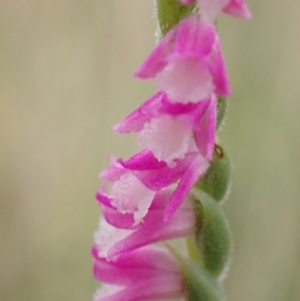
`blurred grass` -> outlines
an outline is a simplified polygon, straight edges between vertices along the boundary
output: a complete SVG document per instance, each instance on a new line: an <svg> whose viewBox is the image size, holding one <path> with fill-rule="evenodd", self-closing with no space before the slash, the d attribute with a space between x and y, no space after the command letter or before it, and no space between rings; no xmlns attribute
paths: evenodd
<svg viewBox="0 0 300 301"><path fill-rule="evenodd" d="M99 216L99 212L93 196L99 184L96 173L108 165L107 158L110 153L126 157L136 150L134 137L112 135L109 128L154 92L153 84L135 80L131 74L154 46L154 23L152 1L103 1L63 0L59 1L33 0L2 0L0 4L0 171L0 243L0 299L5 301L26 300L89 300L97 285L92 278L89 249ZM300 4L297 0L285 1L249 1L255 19L249 23L222 16L218 24L234 94L230 101L230 109L226 126L220 136L231 157L234 169L232 195L224 206L234 237L233 263L224 287L229 301L250 300L295 301L300 299L299 181L300 177L299 157L300 65Z"/></svg>

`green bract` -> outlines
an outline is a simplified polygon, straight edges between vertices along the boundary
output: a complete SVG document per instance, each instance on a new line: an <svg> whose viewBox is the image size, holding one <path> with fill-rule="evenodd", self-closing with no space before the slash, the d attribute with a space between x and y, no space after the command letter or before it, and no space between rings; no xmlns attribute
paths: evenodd
<svg viewBox="0 0 300 301"><path fill-rule="evenodd" d="M207 193L214 198L218 202L222 201L225 198L230 185L231 164L228 156L222 147L216 146L215 148L213 161L212 161L210 166L204 177L199 180L195 186L199 188Z"/></svg>
<svg viewBox="0 0 300 301"><path fill-rule="evenodd" d="M203 267L207 269L216 276L220 276L226 267L229 259L231 248L231 238L228 224L218 203L213 200L210 196L205 193L195 189L193 192L194 206L196 214L197 226L195 238L199 253L200 261L202 263Z"/></svg>

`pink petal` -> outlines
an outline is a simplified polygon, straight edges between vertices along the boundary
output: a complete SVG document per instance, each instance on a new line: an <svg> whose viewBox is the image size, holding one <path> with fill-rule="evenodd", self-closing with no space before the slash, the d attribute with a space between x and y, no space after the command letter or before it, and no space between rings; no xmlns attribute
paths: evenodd
<svg viewBox="0 0 300 301"><path fill-rule="evenodd" d="M144 256L139 263L133 256L126 256L127 254L123 254L125 255L118 257L128 260L134 260L134 262L129 265L124 265L120 264L119 260L109 262L102 258L96 258L94 265L94 276L97 280L102 282L107 283L118 285L131 285L137 282L148 280L156 276L157 278L159 271L161 274L162 270L159 266L153 266L142 264L153 259L145 256L150 256L147 254L141 254ZM163 264L163 259L156 256L157 261ZM176 272L176 270L172 270L169 272ZM134 256L136 251L128 253L133 253Z"/></svg>
<svg viewBox="0 0 300 301"><path fill-rule="evenodd" d="M172 184L179 180L187 165L187 164L186 160L179 160L176 165L176 166L171 168L167 166L150 171L152 172L136 171L132 171L147 188L154 190L159 190Z"/></svg>
<svg viewBox="0 0 300 301"><path fill-rule="evenodd" d="M231 94L231 90L229 81L226 69L225 64L222 53L220 40L217 36L215 40L214 50L212 53L211 60L207 61L207 65L208 65L213 76L215 87L216 88L215 93L220 96L230 96Z"/></svg>
<svg viewBox="0 0 300 301"><path fill-rule="evenodd" d="M101 187L96 195L96 199L99 201L102 211L102 213L107 223L117 228L122 229L133 229L137 228L134 219L134 215L129 213L123 214L116 210L111 204L111 198L106 195L102 187ZM162 212L166 207L171 195L171 192L164 190L157 193L152 202L149 209L152 213L157 212ZM182 208L191 208L188 206L186 207L182 206Z"/></svg>
<svg viewBox="0 0 300 301"><path fill-rule="evenodd" d="M202 19L207 22L212 23L213 23L217 16L222 10L229 2L231 0L198 0L198 2L200 9Z"/></svg>
<svg viewBox="0 0 300 301"><path fill-rule="evenodd" d="M169 115L176 116L191 113L196 110L200 103L186 103L188 104L170 102L167 95L163 92L159 92L151 97L146 101L137 109L126 117L121 121L113 127L113 131L118 133L122 133L139 132L144 128L144 124L152 118L157 117L163 115Z"/></svg>
<svg viewBox="0 0 300 301"><path fill-rule="evenodd" d="M213 156L213 151L215 143L216 120L217 116L217 105L215 97L212 97L208 104L209 105L205 113L201 118L199 122L200 126L198 131L195 131L194 135L196 144L200 152L207 160L211 161Z"/></svg>
<svg viewBox="0 0 300 301"><path fill-rule="evenodd" d="M167 207L165 211L164 220L169 220L172 215L176 214L178 208L186 197L194 185L197 180L204 174L207 169L209 165L207 161L199 154L196 154L192 159L188 167L185 171L178 185L173 194Z"/></svg>
<svg viewBox="0 0 300 301"><path fill-rule="evenodd" d="M231 92L223 58L222 56L220 42L214 27L210 24L201 20L198 16L191 16L180 21L178 25L173 29L169 33L160 43L137 72L140 77L145 78L155 77L155 80L160 90L167 94L169 102L187 104L191 102L196 103L206 98L210 98L213 93L224 96L229 96ZM230 0L198 0L204 16L215 15L228 5ZM135 112L130 118L136 120ZM139 127L134 127L138 132L141 128L139 123ZM163 53L162 59L158 56L161 52ZM165 101L163 96L160 103ZM145 120L141 121L144 125ZM160 110L164 110L162 106Z"/></svg>
<svg viewBox="0 0 300 301"><path fill-rule="evenodd" d="M120 177L128 172L123 168L119 166L112 166L100 172L99 176L102 180L110 182L114 182L118 180L119 180Z"/></svg>
<svg viewBox="0 0 300 301"><path fill-rule="evenodd" d="M233 16L245 19L250 19L252 16L250 11L244 1L245 0L198 0L198 2L200 9L202 18L204 21L212 23L216 18L218 14L222 11Z"/></svg>
<svg viewBox="0 0 300 301"><path fill-rule="evenodd" d="M136 72L135 75L141 78L153 78L164 69L171 60L180 57L182 58L193 57L198 60L202 59L210 53L212 49L216 34L214 28L209 24L202 22L196 15L183 20L162 39L158 45L142 65Z"/></svg>
<svg viewBox="0 0 300 301"><path fill-rule="evenodd" d="M121 229L116 228L108 224L105 219L100 219L99 226L98 224L98 229L94 235L94 240L96 245L99 246L99 256L102 257L107 257L107 255L109 251L117 242L121 241L132 233L133 233L133 230Z"/></svg>
<svg viewBox="0 0 300 301"><path fill-rule="evenodd" d="M203 22L196 16L181 20L176 29L175 42L172 50L168 58L168 65L156 76L156 82L159 88L167 93L171 101L176 102L188 103L189 102L197 102L206 97L210 96L214 89L214 86L210 72L206 65L202 61L211 53L216 35L215 29L209 24Z"/></svg>
<svg viewBox="0 0 300 301"><path fill-rule="evenodd" d="M96 195L96 198L99 202L102 212L102 214L107 222L109 224L117 228L126 229L133 229L135 224L134 215L129 213L122 214L111 205L111 197L107 196L101 188Z"/></svg>
<svg viewBox="0 0 300 301"><path fill-rule="evenodd" d="M130 169L133 174L149 189L157 191L176 182L180 178L188 163L187 160L179 160L174 168L169 168L165 162L159 161L155 158L152 152L147 150L143 150L128 160L127 161L119 160L120 164L122 164L124 168Z"/></svg>
<svg viewBox="0 0 300 301"><path fill-rule="evenodd" d="M117 162L117 160L114 155L110 155L109 159L110 161L111 167L108 168L100 172L99 176L102 180L110 182L114 182L116 181L123 175L128 172Z"/></svg>
<svg viewBox="0 0 300 301"><path fill-rule="evenodd" d="M170 102L166 94L164 94L164 96L161 101L161 105L160 112L163 113L170 115L177 116L179 115L192 113L193 111L197 109L197 108L201 102L197 103L187 103L175 102Z"/></svg>
<svg viewBox="0 0 300 301"><path fill-rule="evenodd" d="M157 112L160 105L163 94L160 92L150 98L134 111L113 127L113 131L119 133L139 132L139 131L143 129L144 125L151 117L155 116L156 112Z"/></svg>
<svg viewBox="0 0 300 301"><path fill-rule="evenodd" d="M201 123L199 122L206 111L209 105L210 101L210 99L205 99L203 100L197 104L197 108L194 111L189 114L187 114L183 117L193 130L193 131L197 131L201 130Z"/></svg>
<svg viewBox="0 0 300 301"><path fill-rule="evenodd" d="M171 239L188 236L193 234L195 230L194 225L195 223L193 213L189 210L177 210L167 222L163 221L164 212L155 212L151 213L145 218L145 222L134 232L125 238L117 242L108 252L108 258L113 258L120 255L149 244Z"/></svg>
<svg viewBox="0 0 300 301"><path fill-rule="evenodd" d="M176 162L176 166L171 168L165 165L150 172L138 170L132 170L132 173L147 187L152 190L157 191L174 183L178 181L189 167L189 166L194 159L195 153L189 153L183 160L179 160ZM195 147L195 152L197 151Z"/></svg>
<svg viewBox="0 0 300 301"><path fill-rule="evenodd" d="M92 254L94 258L96 264L100 264L95 268L98 270L103 269L98 266L103 265L114 270L118 270L122 273L125 269L128 271L132 271L136 274L128 273L119 278L130 278L135 280L138 269L142 269L145 273L143 278L138 280L147 279L162 273L178 273L179 271L177 264L173 257L169 253L166 249L152 245L137 249L131 252L122 255L118 257L112 261L108 261L107 259L100 256L99 248L96 244L92 248ZM120 284L123 279L119 280L114 277L111 277L111 275L106 275L103 271L99 271L99 280L107 283L116 284ZM117 274L116 277L120 277ZM127 282L129 280L124 280Z"/></svg>
<svg viewBox="0 0 300 301"><path fill-rule="evenodd" d="M118 177L114 178L114 182L119 181L121 177L127 175L125 174L131 173L137 177L148 189L152 190L157 191L178 181L184 171L189 163L189 155L187 155L185 159L176 161L176 166L172 168L168 167L165 162L159 161L155 158L152 152L148 150L143 150L135 155L129 159L124 161L120 158L117 163L121 166L117 168L117 172ZM115 171L116 167L111 167L112 173ZM111 200L114 196L110 196Z"/></svg>
<svg viewBox="0 0 300 301"><path fill-rule="evenodd" d="M193 57L198 60L202 60L205 56L209 55L212 49L216 35L216 31L212 25L204 22L197 16L191 16L193 17L186 18L181 21L176 28L176 33L174 45L172 51L170 55L177 57L179 56L183 58L189 57Z"/></svg>
<svg viewBox="0 0 300 301"><path fill-rule="evenodd" d="M125 300L129 301L148 300L152 300L164 298L177 298L183 296L182 277L178 266L174 259L165 249L151 246L144 247L118 257L113 261L108 261L107 259L99 257L100 252L99 247L95 245L92 250L94 261L94 274L97 280L104 282L106 284L95 295L94 300L103 301Z"/></svg>
<svg viewBox="0 0 300 301"><path fill-rule="evenodd" d="M143 223L139 224L135 231L122 239L118 240L108 251L108 258L114 258L119 255L127 253L133 250L152 243L169 239L181 237L194 233L195 229L195 219L193 210L187 199L184 205L177 210L167 222L163 221L165 207L158 209L152 208L145 217ZM165 203L170 200L171 191L163 192L157 194L157 199L163 199Z"/></svg>
<svg viewBox="0 0 300 301"><path fill-rule="evenodd" d="M97 293L99 294L94 297L93 301L142 301L168 299L175 299L180 298L184 296L182 281L181 276L177 275L171 275L167 277L162 276L151 279L147 281L140 282L135 285L130 286L123 289L109 296L102 297L101 290Z"/></svg>
<svg viewBox="0 0 300 301"><path fill-rule="evenodd" d="M119 161L118 162L125 168L132 170L142 170L140 171L147 170L151 170L166 167L166 163L161 161L158 161L155 157L152 152L146 149L147 150L143 150L130 158L130 159L123 161L125 160L119 159Z"/></svg>
<svg viewBox="0 0 300 301"><path fill-rule="evenodd" d="M156 77L155 76L167 65L168 61L168 56L171 50L173 37L174 37L174 29L171 29L168 33L159 43L148 57L144 63L140 66L134 74L138 77L143 79Z"/></svg>
<svg viewBox="0 0 300 301"><path fill-rule="evenodd" d="M233 16L245 19L251 19L252 17L252 15L249 9L246 4L243 0L231 0L229 4L223 9L224 12L229 14Z"/></svg>

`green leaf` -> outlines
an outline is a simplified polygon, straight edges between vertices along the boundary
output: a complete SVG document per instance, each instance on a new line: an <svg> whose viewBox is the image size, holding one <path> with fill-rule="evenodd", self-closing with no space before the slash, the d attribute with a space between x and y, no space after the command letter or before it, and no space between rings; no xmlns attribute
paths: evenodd
<svg viewBox="0 0 300 301"><path fill-rule="evenodd" d="M222 147L216 144L214 153L214 157L208 170L204 176L195 184L195 187L200 189L204 191L214 198L216 201L220 202L226 198L227 192L229 189L230 184L231 166L230 161L228 156Z"/></svg>
<svg viewBox="0 0 300 301"><path fill-rule="evenodd" d="M224 215L219 204L213 200L210 196L205 193L195 189L193 192L194 206L197 220L196 229L195 242L198 248L199 261L202 263L203 267L207 269L216 276L221 276L222 272L226 269L228 263L231 250L231 237L229 227Z"/></svg>
<svg viewBox="0 0 300 301"><path fill-rule="evenodd" d="M168 247L178 261L181 270L183 275L184 287L187 296L186 301L223 301L223 295L221 290L214 275L197 264L190 259L189 258L185 258L172 248L169 245Z"/></svg>

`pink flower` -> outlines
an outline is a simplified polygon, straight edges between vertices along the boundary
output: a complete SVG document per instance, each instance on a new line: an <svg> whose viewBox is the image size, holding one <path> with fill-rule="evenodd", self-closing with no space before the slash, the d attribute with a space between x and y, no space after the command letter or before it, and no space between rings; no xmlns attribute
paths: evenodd
<svg viewBox="0 0 300 301"><path fill-rule="evenodd" d="M184 201L168 221L164 220L165 209L172 194L172 190L167 189L157 192L153 201L147 213L142 222L136 225L133 214L128 213L124 214L115 209L111 202L112 200L101 189L96 196L100 204L104 218L100 222L99 229L95 235L95 243L101 251L98 253L103 257L110 259L110 260L146 245L157 242L192 235L195 231L195 217L192 205L188 198Z"/></svg>
<svg viewBox="0 0 300 301"><path fill-rule="evenodd" d="M99 256L99 247L93 246L92 251L94 259L94 264L93 268L95 278L99 281L105 283L95 294L93 301L140 301L164 299L171 299L184 297L183 280L178 265L172 256L164 249L156 247L144 247L119 257L113 262Z"/></svg>
<svg viewBox="0 0 300 301"><path fill-rule="evenodd" d="M202 21L198 16L193 16L183 20L164 37L146 60L135 73L136 76L144 79L153 77L160 90L166 93L170 102L189 103L196 103L204 99L210 98L214 94L222 96L229 96L231 93L224 62L222 55L220 42L216 32L212 25Z"/></svg>
<svg viewBox="0 0 300 301"><path fill-rule="evenodd" d="M148 100L132 113L117 124L113 129L115 132L122 133L139 132L138 140L141 148L151 150L156 158L160 161L166 162L170 167L174 165L174 161L184 158L188 152L191 144L195 142L200 152L207 160L211 160L214 146L215 138L216 112L217 108L215 96L197 103L190 103L186 104L178 103L171 103L165 93L159 92Z"/></svg>
<svg viewBox="0 0 300 301"><path fill-rule="evenodd" d="M217 16L221 12L223 12L233 16L245 19L249 19L252 18L251 13L244 0L196 0L199 6L201 15L203 20L210 22L214 22ZM195 0L180 0L181 4L188 5L192 4Z"/></svg>
<svg viewBox="0 0 300 301"><path fill-rule="evenodd" d="M121 214L129 213L134 214L135 224L139 224L147 213L154 198L155 192L160 190L174 183L178 182L177 186L173 192L165 209L165 220L169 219L186 197L195 183L205 172L209 165L208 161L204 158L194 146L189 152L184 159L176 161L174 167L168 167L166 163L158 160L154 157L152 152L148 150L144 150L125 161L121 160L111 159L112 166L100 173L100 177L104 180L112 183L112 187L108 196L111 203Z"/></svg>

